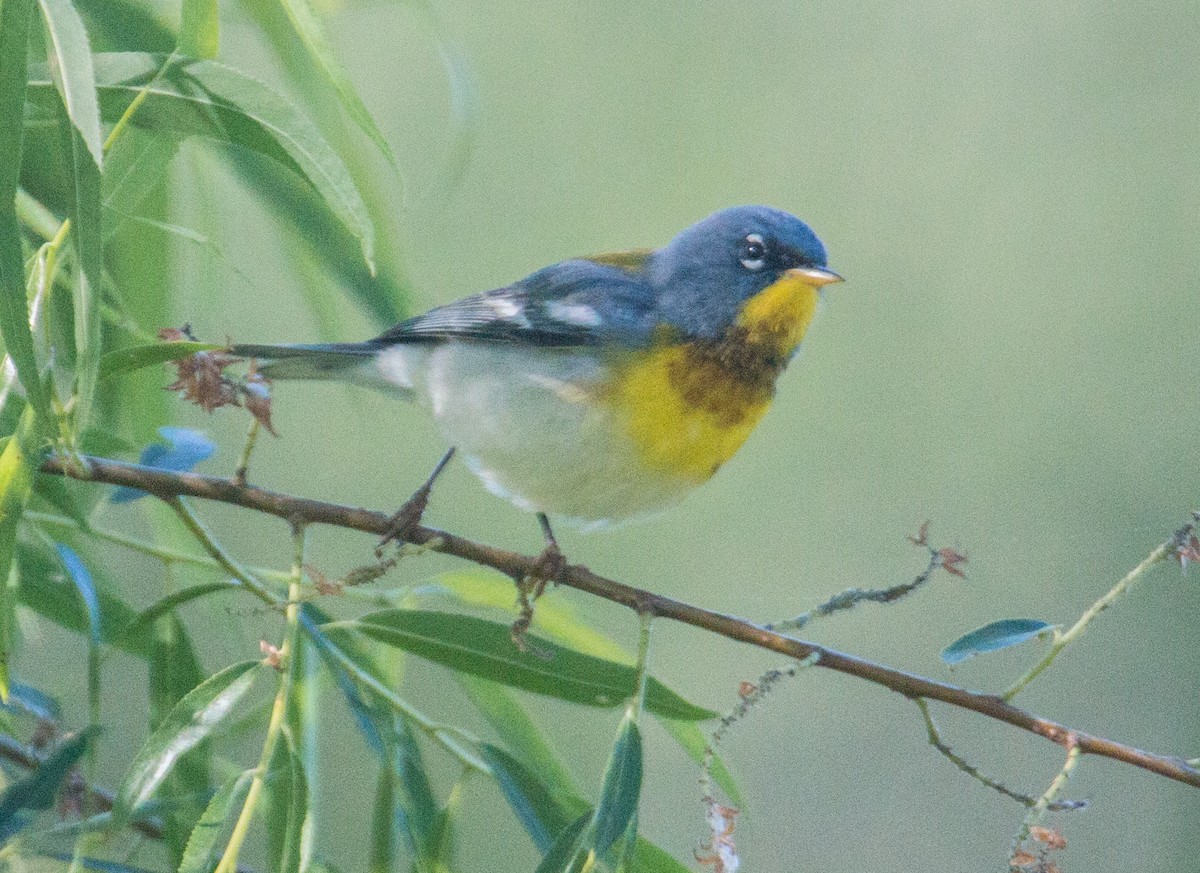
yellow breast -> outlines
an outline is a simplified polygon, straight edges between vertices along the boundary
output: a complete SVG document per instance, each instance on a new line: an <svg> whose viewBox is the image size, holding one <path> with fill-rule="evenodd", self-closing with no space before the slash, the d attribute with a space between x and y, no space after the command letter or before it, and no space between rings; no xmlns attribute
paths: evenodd
<svg viewBox="0 0 1200 873"><path fill-rule="evenodd" d="M627 431L642 463L658 471L699 483L707 480L741 447L769 407L774 394L775 381L802 340L816 312L819 299L817 289L793 277L776 282L745 303L736 321L720 339L665 343L620 365L609 399L626 423Z"/></svg>

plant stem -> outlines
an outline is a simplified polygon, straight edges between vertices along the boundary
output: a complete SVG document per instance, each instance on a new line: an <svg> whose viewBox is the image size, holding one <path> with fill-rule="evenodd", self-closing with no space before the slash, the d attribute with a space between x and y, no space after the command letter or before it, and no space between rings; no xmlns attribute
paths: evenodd
<svg viewBox="0 0 1200 873"><path fill-rule="evenodd" d="M258 418L252 417L247 434L237 465L234 476L234 481L241 485L247 484L247 480L250 457L255 446L260 429L260 423Z"/></svg>
<svg viewBox="0 0 1200 873"><path fill-rule="evenodd" d="M228 573L241 582L253 593L269 606L276 607L282 605L277 597L255 576L242 566L219 544L200 519L178 495L165 500L203 547ZM298 601L289 597L289 604Z"/></svg>
<svg viewBox="0 0 1200 873"><path fill-rule="evenodd" d="M364 670L327 638L321 642L322 649L334 658L345 671L380 697L399 714L444 748L465 766L490 775L493 771L481 758L465 748L449 734L456 733L471 745L478 745L479 740L462 730L437 723L415 708L368 671Z"/></svg>
<svg viewBox="0 0 1200 873"><path fill-rule="evenodd" d="M1009 701L1043 671L1051 665L1064 648L1081 635L1090 623L1111 605L1153 566L1173 554L1177 546L1175 537L1160 545L1120 580L1105 594L1088 608L1071 628L1055 637L1043 659L1032 667L1001 695L1003 700Z"/></svg>
<svg viewBox="0 0 1200 873"><path fill-rule="evenodd" d="M111 530L90 525L85 528L75 519L50 513L30 510L24 514L23 519L39 524L81 530L100 539L144 555L155 558L167 564L183 564L216 570L226 570L225 565L211 557L181 552ZM290 574L269 568L247 567L247 571L258 577L286 583L290 580Z"/></svg>
<svg viewBox="0 0 1200 873"><path fill-rule="evenodd" d="M285 630L283 642L279 650L279 687L275 697L261 755L240 813L221 858L213 873L235 873L237 862L263 788L264 780L285 722L289 695L294 678L290 663L299 625L299 593L305 550L305 524L299 523L293 527L294 557L285 612Z"/></svg>

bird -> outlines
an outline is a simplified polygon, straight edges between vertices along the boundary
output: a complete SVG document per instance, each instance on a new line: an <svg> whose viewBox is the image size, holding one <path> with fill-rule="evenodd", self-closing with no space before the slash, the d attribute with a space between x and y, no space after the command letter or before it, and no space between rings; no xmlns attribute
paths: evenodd
<svg viewBox="0 0 1200 873"><path fill-rule="evenodd" d="M596 529L663 511L709 479L739 450L773 402L777 380L802 345L827 286L844 280L828 266L826 247L806 223L780 208L749 205L721 209L680 232L664 246L565 260L539 270L513 284L469 296L408 319L365 342L279 345L233 344L232 354L256 360L257 371L270 380L334 379L379 389L426 407L451 448L428 481L416 515L422 511L433 479L456 449L487 490L538 516L549 547L556 545L549 518L585 529Z"/></svg>

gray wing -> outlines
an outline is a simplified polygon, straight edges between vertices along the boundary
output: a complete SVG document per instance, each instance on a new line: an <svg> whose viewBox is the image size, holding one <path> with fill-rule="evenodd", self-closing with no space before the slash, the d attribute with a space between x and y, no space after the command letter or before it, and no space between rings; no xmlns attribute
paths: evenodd
<svg viewBox="0 0 1200 873"><path fill-rule="evenodd" d="M655 293L641 271L583 259L562 262L546 268L509 287L481 293L435 309L394 326L372 342L381 345L463 339L502 343L517 343L553 347L587 346L610 342L636 347L649 342L654 326Z"/></svg>

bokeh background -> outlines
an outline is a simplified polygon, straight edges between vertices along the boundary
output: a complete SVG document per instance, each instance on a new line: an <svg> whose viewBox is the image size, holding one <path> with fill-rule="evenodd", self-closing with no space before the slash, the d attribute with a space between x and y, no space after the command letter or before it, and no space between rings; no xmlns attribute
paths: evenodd
<svg viewBox="0 0 1200 873"><path fill-rule="evenodd" d="M1193 4L798 3L473 3L444 0L433 9L358 2L326 9L332 43L396 153L403 184L355 130L376 205L383 204L382 260L409 278L413 311L498 285L570 255L657 244L717 208L750 201L776 205L810 221L848 282L832 289L802 356L781 382L777 405L738 457L679 507L645 523L591 535L559 532L567 556L606 575L715 609L763 621L792 616L845 587L900 583L924 564L905 536L929 519L932 539L969 555L967 581L946 577L897 607L865 606L807 630L812 639L899 667L979 689L1003 689L1034 657L1033 646L945 669L937 652L962 633L997 617L1029 617L1067 624L1200 506L1197 307L1200 302L1200 19ZM723 750L748 799L737 833L745 870L1001 869L1024 810L962 775L929 747L915 706L872 685L812 669L784 685L732 732ZM312 267L209 148L189 143L172 165L168 203L173 222L203 237L162 236L178 293L173 322L190 321L203 338L269 342L367 338L382 326L331 284L327 301L312 293ZM1200 755L1198 576L1158 567L1017 701L1054 720L1158 752ZM422 413L356 388L278 385L274 418L282 437L258 448L251 478L278 490L381 508L398 506L443 451ZM1066 793L1092 801L1088 812L1054 818L1070 842L1060 864L1073 871L1194 871L1200 852L1197 791L1106 760L1084 760ZM780 664L763 653L664 623L655 628L653 671L675 689L719 710L734 705L738 684ZM374 762L332 704L319 779L328 825L317 839L344 871L363 863ZM705 835L695 766L652 724L640 827L685 861ZM1061 750L1030 735L965 714L937 711L950 744L1014 789L1040 793L1062 764ZM452 467L435 494L428 523L528 553L541 547L535 522L482 490L462 467ZM469 785L463 869L531 870L537 856L489 783ZM619 714L532 700L544 726L594 796ZM187 614L211 668L251 655L274 620L254 610L198 605ZM279 523L212 508L213 525L235 552L283 561L289 543ZM220 59L276 83L286 79L254 22L230 9ZM205 428L223 448L205 470L232 470L246 421L171 404L160 421ZM441 717L474 723L442 670L411 662L408 694ZM314 562L334 573L362 562L370 541L345 533L317 531ZM552 592L632 648L637 626L627 612L568 590ZM48 681L78 659L80 639L66 638L27 666ZM403 585L459 566L428 556L402 565L389 582ZM296 102L338 127L326 94L298 93ZM130 718L129 749L141 742L144 717ZM455 81L442 62L449 55L468 76ZM122 756L112 753L110 783L120 777Z"/></svg>

